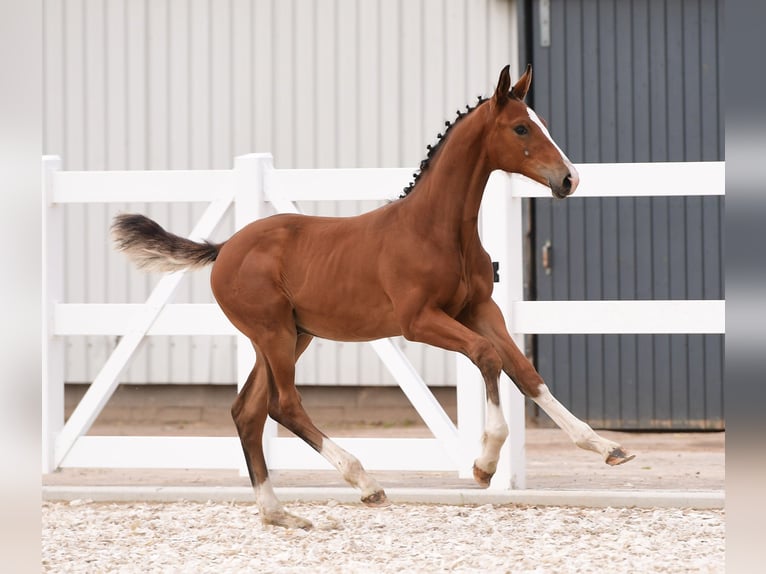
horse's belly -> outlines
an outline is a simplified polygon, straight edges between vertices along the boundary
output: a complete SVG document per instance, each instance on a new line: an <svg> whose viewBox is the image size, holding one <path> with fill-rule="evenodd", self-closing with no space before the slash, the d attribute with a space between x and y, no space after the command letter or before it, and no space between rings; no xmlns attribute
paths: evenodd
<svg viewBox="0 0 766 574"><path fill-rule="evenodd" d="M367 341L399 335L401 331L393 316L393 310L389 313L381 312L382 310L337 308L319 312L296 309L296 323L300 331L322 338L331 340L352 342Z"/></svg>

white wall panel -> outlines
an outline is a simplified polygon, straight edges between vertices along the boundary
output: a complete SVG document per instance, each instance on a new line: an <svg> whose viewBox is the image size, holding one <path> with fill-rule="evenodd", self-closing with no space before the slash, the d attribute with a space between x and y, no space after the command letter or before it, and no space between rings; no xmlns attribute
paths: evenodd
<svg viewBox="0 0 766 574"><path fill-rule="evenodd" d="M456 110L490 93L501 67L508 62L517 77L516 4L507 0L252 0L46 0L44 18L44 152L63 156L64 169L228 169L235 155L270 150L280 168L416 166ZM108 226L117 211L142 211L178 233L188 233L204 205L130 205L68 206L66 221L66 301L71 302L141 302L159 277L136 272L108 244ZM123 382L235 382L233 340L210 337L155 337L144 346L123 378ZM298 378L304 383L371 384L393 382L367 346L315 341L299 364ZM78 337L68 342L68 381L91 381L116 341L101 337ZM408 356L421 368L430 384L454 384L453 363L442 351L402 342ZM178 302L212 302L207 271L190 277L174 299ZM371 209L378 204L359 201L340 206L303 201L305 212L346 216ZM216 238L222 239L234 230L230 216Z"/></svg>

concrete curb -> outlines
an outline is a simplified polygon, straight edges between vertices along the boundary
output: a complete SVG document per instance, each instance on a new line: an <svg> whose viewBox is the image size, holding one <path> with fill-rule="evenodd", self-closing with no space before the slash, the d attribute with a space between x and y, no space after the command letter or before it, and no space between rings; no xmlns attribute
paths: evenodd
<svg viewBox="0 0 766 574"><path fill-rule="evenodd" d="M530 490L500 491L473 489L415 488L390 488L385 490L392 503L444 504L448 505L517 504L543 506L612 507L641 508L672 508L723 509L725 504L725 491L635 490ZM48 501L62 501L85 500L96 502L152 502L163 503L183 501L198 502L232 502L255 503L255 498L251 487L159 486L42 486L42 499ZM325 502L331 499L341 503L359 503L359 492L353 488L335 487L283 487L274 489L282 502Z"/></svg>

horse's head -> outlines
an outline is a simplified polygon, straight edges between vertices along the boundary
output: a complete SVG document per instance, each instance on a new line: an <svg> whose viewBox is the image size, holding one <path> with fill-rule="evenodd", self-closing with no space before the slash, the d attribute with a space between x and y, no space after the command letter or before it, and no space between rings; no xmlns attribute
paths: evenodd
<svg viewBox="0 0 766 574"><path fill-rule="evenodd" d="M562 198L574 193L579 181L579 175L571 162L553 140L544 123L524 102L531 82L531 66L527 66L526 71L512 88L508 65L501 72L495 92L488 103L491 116L491 123L487 149L493 168L524 175L551 188L554 196Z"/></svg>

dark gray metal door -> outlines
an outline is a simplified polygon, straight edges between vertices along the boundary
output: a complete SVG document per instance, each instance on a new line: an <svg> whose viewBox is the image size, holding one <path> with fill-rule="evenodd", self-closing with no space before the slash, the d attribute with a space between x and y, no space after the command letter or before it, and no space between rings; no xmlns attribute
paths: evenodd
<svg viewBox="0 0 766 574"><path fill-rule="evenodd" d="M574 162L710 161L724 159L722 60L723 0L534 0L525 4L526 32L526 58L534 64L532 105L547 121L553 135ZM680 198L627 198L535 200L530 205L532 255L529 296L542 300L591 299L723 299L723 198ZM556 397L595 427L616 429L723 429L723 335L540 335L534 344L536 365ZM543 251L548 250L548 266L543 266Z"/></svg>

